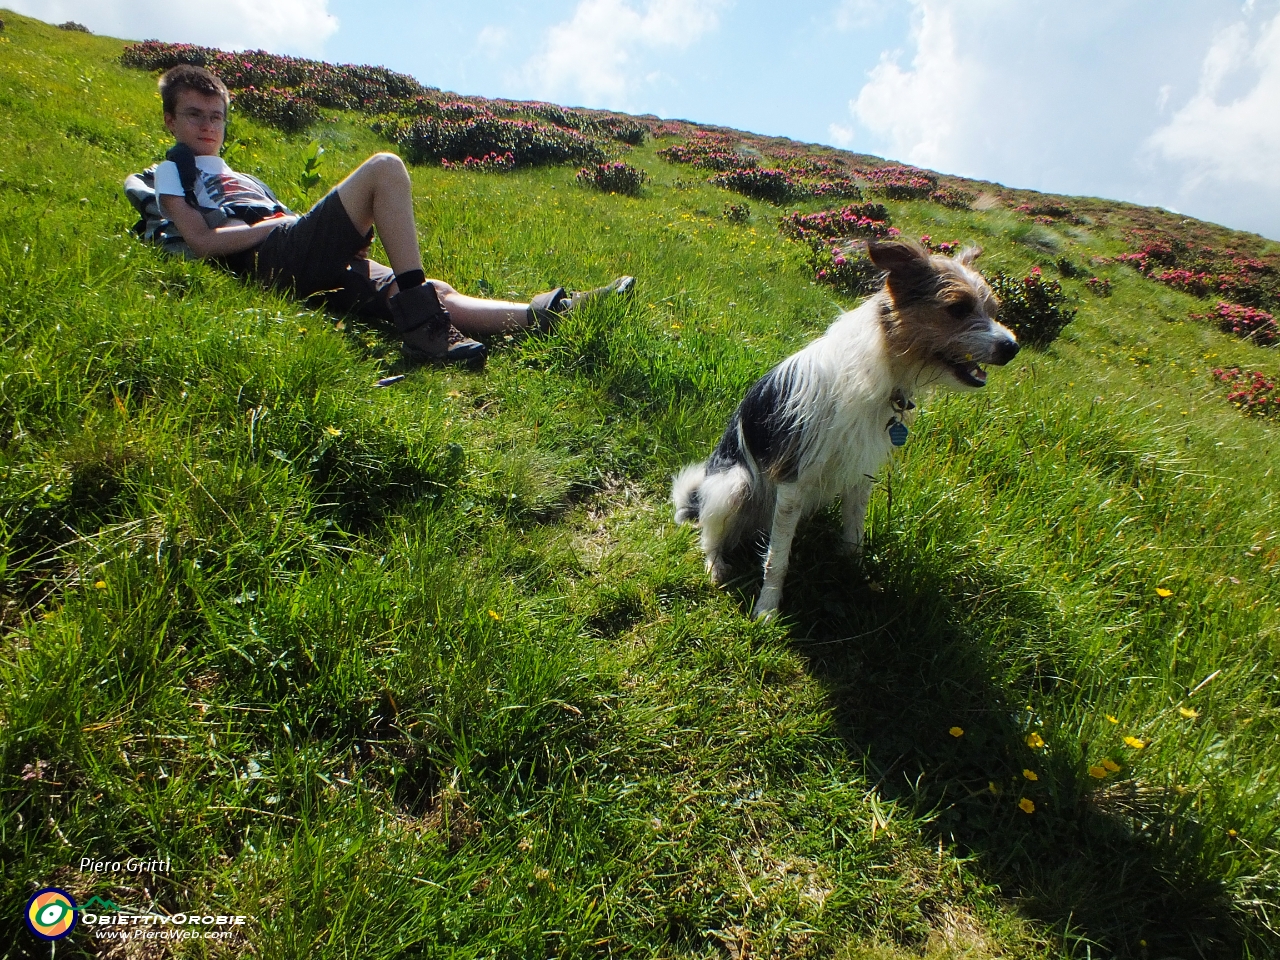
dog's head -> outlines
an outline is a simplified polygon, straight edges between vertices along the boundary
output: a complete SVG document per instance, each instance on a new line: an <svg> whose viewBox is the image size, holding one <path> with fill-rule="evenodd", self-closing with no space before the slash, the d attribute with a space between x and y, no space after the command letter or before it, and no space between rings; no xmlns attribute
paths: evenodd
<svg viewBox="0 0 1280 960"><path fill-rule="evenodd" d="M1020 348L1013 333L995 320L999 304L986 281L972 266L982 248L969 246L953 257L933 255L915 243L897 240L868 243L868 253L876 266L887 273L886 286L887 299L880 312L891 354L928 380L934 380L933 371L938 371L937 381L963 390L984 387L987 375L981 364L1005 365L1012 360Z"/></svg>

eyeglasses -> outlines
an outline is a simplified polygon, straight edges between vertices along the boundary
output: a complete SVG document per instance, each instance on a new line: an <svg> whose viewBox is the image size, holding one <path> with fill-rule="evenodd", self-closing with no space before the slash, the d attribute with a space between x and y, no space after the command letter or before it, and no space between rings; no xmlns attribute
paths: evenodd
<svg viewBox="0 0 1280 960"><path fill-rule="evenodd" d="M190 123L199 125L208 122L216 126L220 126L224 124L226 120L226 115L221 112L206 112L201 110L191 109L179 111L178 116Z"/></svg>

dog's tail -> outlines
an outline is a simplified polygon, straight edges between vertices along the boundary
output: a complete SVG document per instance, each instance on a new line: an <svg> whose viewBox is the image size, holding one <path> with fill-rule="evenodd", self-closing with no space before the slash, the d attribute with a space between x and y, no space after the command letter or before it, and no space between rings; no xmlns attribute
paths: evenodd
<svg viewBox="0 0 1280 960"><path fill-rule="evenodd" d="M675 508L674 518L677 523L693 522L699 519L701 507L700 498L700 489L706 475L706 468L704 462L687 466L673 478L672 498Z"/></svg>

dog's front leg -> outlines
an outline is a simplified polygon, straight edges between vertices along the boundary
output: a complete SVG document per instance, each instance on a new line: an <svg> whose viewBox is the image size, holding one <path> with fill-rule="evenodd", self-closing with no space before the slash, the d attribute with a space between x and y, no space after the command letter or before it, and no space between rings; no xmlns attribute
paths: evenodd
<svg viewBox="0 0 1280 960"><path fill-rule="evenodd" d="M845 489L842 496L843 544L846 553L856 558L861 556L862 552L866 513L872 489L872 480L864 476L853 482Z"/></svg>
<svg viewBox="0 0 1280 960"><path fill-rule="evenodd" d="M780 484L777 488L776 500L767 554L764 566L764 577L761 591L753 612L755 618L771 619L776 614L782 595L782 590L789 564L789 557L794 536L800 517L801 501L798 484Z"/></svg>

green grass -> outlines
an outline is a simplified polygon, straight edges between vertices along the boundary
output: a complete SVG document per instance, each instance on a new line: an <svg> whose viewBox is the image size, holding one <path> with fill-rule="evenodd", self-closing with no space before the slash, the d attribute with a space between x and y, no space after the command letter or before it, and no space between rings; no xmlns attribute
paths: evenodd
<svg viewBox="0 0 1280 960"><path fill-rule="evenodd" d="M750 382L850 305L810 282L801 248L777 236L776 209L755 202L746 226L720 219L727 195L656 159L652 143L627 155L654 178L639 199L584 192L568 167L488 176L413 170L427 271L472 294L525 297L558 284L586 287L628 272L641 278L635 302L576 315L547 340L498 341L485 373L406 367L380 332L315 312L196 263L168 261L133 239L120 183L166 147L153 78L115 65L121 42L57 30L5 11L0 55L0 889L0 959L47 955L16 919L33 891L48 884L138 909L246 914L253 956L312 957L1259 957L1274 955L1280 884L1277 697L1278 426L1242 417L1208 378L1211 366L1280 369L1276 356L1185 318L1204 304L1113 266L1108 300L1065 278L1080 315L1048 350L1026 350L978 396L936 395L873 499L863 568L838 558L838 518L829 510L801 527L780 622L749 622L753 575L725 593L709 587L692 532L670 523L668 476L704 455ZM983 268L1013 273L1122 252L1121 206L1090 201L1095 226L1029 229L1011 213L888 203L903 232L983 244ZM381 143L353 117L338 116L295 138L235 119L236 161L303 208ZM79 858L119 859L170 857L172 874L139 877L80 873ZM308 195L297 185L312 138L325 145L324 183ZM58 956L125 956L81 926ZM172 949L179 956L245 956L245 946L193 940ZM393 389L372 388L389 371L408 373Z"/></svg>

